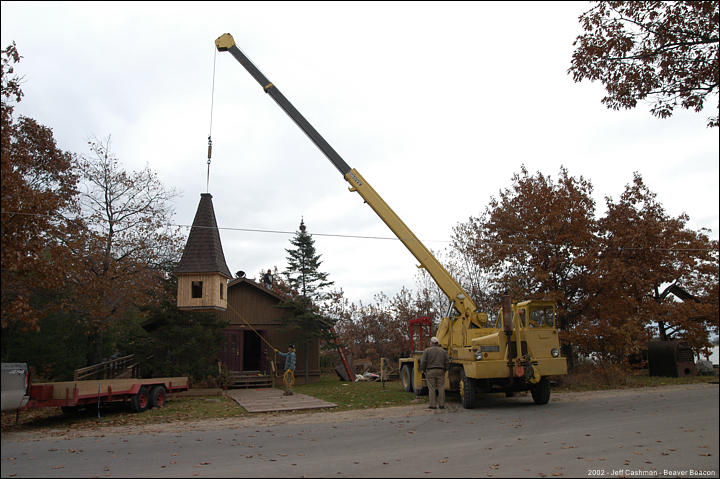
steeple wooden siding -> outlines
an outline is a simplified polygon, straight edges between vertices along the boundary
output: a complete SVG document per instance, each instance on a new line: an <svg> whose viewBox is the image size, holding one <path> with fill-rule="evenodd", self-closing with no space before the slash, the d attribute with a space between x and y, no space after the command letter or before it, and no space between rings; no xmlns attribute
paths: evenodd
<svg viewBox="0 0 720 479"><path fill-rule="evenodd" d="M212 202L212 195L208 193L203 193L194 219L182 257L175 271L178 280L177 305L179 309L188 310L220 310L224 311L227 307L227 281L233 278L226 264Z"/></svg>

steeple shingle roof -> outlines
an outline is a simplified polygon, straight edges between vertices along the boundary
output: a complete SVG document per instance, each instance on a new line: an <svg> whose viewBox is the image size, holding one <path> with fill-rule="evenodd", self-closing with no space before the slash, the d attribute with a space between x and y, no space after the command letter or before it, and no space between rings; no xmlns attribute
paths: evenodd
<svg viewBox="0 0 720 479"><path fill-rule="evenodd" d="M212 195L208 193L203 193L194 219L182 257L175 271L176 274L189 273L220 273L231 280L232 276L226 263L221 243L212 201Z"/></svg>

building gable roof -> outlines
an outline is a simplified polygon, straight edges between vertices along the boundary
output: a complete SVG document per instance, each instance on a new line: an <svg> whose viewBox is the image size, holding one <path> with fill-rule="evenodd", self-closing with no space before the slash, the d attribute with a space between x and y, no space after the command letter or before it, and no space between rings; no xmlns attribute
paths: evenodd
<svg viewBox="0 0 720 479"><path fill-rule="evenodd" d="M212 195L208 193L203 193L195 216L181 260L175 270L175 274L192 273L218 273L229 278L233 278L226 263L221 243L212 201Z"/></svg>
<svg viewBox="0 0 720 479"><path fill-rule="evenodd" d="M228 295L230 294L230 290L235 286L242 285L246 285L254 288L259 291L268 295L278 300L279 301L283 301L283 299L280 295L275 292L256 282L247 278L243 277L234 279L228 283Z"/></svg>

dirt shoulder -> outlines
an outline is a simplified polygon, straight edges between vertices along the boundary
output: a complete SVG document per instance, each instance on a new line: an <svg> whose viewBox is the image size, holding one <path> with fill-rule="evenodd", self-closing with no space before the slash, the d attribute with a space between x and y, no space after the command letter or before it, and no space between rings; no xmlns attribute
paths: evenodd
<svg viewBox="0 0 720 479"><path fill-rule="evenodd" d="M253 428L292 424L338 423L379 418L395 418L442 413L451 413L462 408L456 401L448 401L447 409L443 411L428 410L426 401L421 399L414 404L405 406L332 412L328 411L295 413L257 413L247 417L176 422L138 426L125 426L91 427L84 429L50 429L39 431L20 431L6 432L2 434L2 441L20 442L62 438L67 439L82 437L105 437L111 435L123 435L154 434L195 431L206 431L222 429L236 429ZM602 398L632 395L660 394L668 390L677 390L718 389L718 384L701 383L645 388L624 389L578 392L554 392L550 403L555 403L597 400ZM511 400L528 400L521 396Z"/></svg>
<svg viewBox="0 0 720 479"><path fill-rule="evenodd" d="M309 424L335 422L350 422L361 419L407 417L431 413L425 403L419 403L407 406L345 411L299 412L289 413L285 412L257 413L245 417L214 419L208 419L193 421L177 421L169 423L127 426L90 427L83 429L53 429L26 431L11 431L2 433L2 441L15 441L19 442L58 438L66 439L84 437L105 437L111 435L127 435L168 433L172 432L205 431L224 429L237 429L265 427L286 424Z"/></svg>

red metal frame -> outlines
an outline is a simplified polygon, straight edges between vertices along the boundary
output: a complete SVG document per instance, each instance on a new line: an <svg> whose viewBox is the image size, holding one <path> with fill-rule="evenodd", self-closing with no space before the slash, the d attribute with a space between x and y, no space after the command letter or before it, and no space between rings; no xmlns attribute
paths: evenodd
<svg viewBox="0 0 720 479"><path fill-rule="evenodd" d="M410 348L411 352L416 351L416 346L419 348L424 348L432 336L432 321L430 316L425 316L414 319L408 321L409 328ZM417 333L419 337L419 341L415 344L415 333Z"/></svg>

